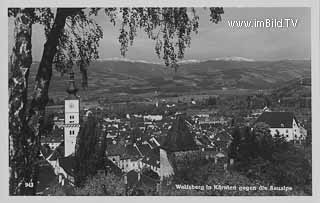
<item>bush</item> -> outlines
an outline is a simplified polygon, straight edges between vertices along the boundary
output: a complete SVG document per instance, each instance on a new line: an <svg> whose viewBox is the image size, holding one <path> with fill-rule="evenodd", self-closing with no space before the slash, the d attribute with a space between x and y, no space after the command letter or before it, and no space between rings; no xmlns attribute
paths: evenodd
<svg viewBox="0 0 320 203"><path fill-rule="evenodd" d="M229 149L229 156L235 159L236 163L234 166L235 169L248 177L252 179L258 179L273 184L290 186L295 188L298 190L302 190L307 194L311 194L311 164L306 157L304 152L291 143L286 141L284 137L278 134L273 137L270 135L269 128L265 123L258 123L254 126L252 132L249 128L233 130L233 140Z"/></svg>

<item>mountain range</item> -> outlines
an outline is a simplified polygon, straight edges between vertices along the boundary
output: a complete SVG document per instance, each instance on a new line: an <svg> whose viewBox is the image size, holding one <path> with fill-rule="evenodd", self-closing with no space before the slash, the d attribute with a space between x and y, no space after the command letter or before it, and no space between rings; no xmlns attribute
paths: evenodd
<svg viewBox="0 0 320 203"><path fill-rule="evenodd" d="M281 86L294 79L307 78L311 77L311 60L292 60L270 61L257 61L228 58L230 59L218 59L203 61L192 60L180 63L177 72L172 69L161 64L127 60L99 60L92 63L88 68L88 80L89 86L85 93L88 95L102 96L105 94L124 93L122 94L136 94L152 92L170 92L174 93L187 92L195 92L211 90L247 89L251 90L270 89ZM51 97L65 96L68 76L66 75L62 76L56 71L54 71L49 91ZM32 64L30 84L29 87L31 91L37 68L38 62ZM79 88L81 75L76 69L76 81Z"/></svg>

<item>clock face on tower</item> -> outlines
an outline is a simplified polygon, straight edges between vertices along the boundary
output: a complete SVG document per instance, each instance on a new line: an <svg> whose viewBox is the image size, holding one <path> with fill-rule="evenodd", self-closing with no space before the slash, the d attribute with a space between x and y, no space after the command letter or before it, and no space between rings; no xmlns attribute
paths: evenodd
<svg viewBox="0 0 320 203"><path fill-rule="evenodd" d="M70 102L69 104L69 108L72 108L70 109L74 108L74 103Z"/></svg>

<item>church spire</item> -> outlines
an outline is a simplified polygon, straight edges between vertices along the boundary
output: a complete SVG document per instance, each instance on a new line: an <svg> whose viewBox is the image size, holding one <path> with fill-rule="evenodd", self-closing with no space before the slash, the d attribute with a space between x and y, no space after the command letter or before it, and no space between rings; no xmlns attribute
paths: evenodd
<svg viewBox="0 0 320 203"><path fill-rule="evenodd" d="M78 90L75 84L74 72L72 71L70 71L69 76L69 85L67 89L68 90L66 90L70 97L71 96L75 96L76 98L76 94Z"/></svg>

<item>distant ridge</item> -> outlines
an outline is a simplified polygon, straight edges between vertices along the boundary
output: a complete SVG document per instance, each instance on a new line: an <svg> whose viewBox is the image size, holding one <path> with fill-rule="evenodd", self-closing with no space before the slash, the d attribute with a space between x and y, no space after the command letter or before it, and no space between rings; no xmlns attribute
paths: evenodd
<svg viewBox="0 0 320 203"><path fill-rule="evenodd" d="M252 62L262 62L266 61L269 62L288 61L308 61L312 60L310 58L298 59L290 59L270 60L259 60L251 59L243 57L237 56L232 56L230 57L221 57L209 59L202 59L204 60L196 59L187 59L179 61L178 60L178 64L186 64L199 63L211 61L225 61ZM160 65L164 65L164 63L162 61L158 62L143 60L139 60L126 58L120 57L113 57L111 58L104 58L102 59L100 58L95 61L91 62L93 63L97 62L112 61L117 62L115 61L122 62L138 63L155 64ZM36 64L40 62L41 61L34 61L31 63Z"/></svg>
<svg viewBox="0 0 320 203"><path fill-rule="evenodd" d="M178 61L178 64L199 63L213 60L216 61L243 61L252 62L256 60L237 56L233 56L231 57L224 57L209 59L204 60L194 59L189 59ZM129 62L136 63L134 62L140 63L160 64L159 65L163 64L163 62L154 62L143 60L136 60L127 58L119 57L115 57L111 58L97 59L97 61L120 61Z"/></svg>
<svg viewBox="0 0 320 203"><path fill-rule="evenodd" d="M241 61L252 62L256 60L252 59L251 59L243 57L235 56L231 56L233 57L227 57L217 58L213 59L216 60L220 61L218 60L231 61Z"/></svg>
<svg viewBox="0 0 320 203"><path fill-rule="evenodd" d="M88 69L88 78L89 86L85 94L87 98L102 96L105 94L116 93L135 94L160 92L173 93L194 92L214 90L248 89L253 90L270 89L281 86L292 80L311 77L311 60L292 60L270 61L262 61L208 60L204 61L188 60L181 64L176 72L171 68L158 63L149 63L145 61L104 59L92 62ZM51 81L49 93L51 97L56 97L65 95L67 76L61 77L59 73L53 70L53 77ZM31 69L29 89L32 91L34 79L37 71L38 62L34 62ZM75 69L77 84L81 84L81 75L79 69Z"/></svg>
<svg viewBox="0 0 320 203"><path fill-rule="evenodd" d="M144 63L155 64L159 64L159 65L163 63L159 62L152 62L144 60L137 60L126 58L115 57L111 58L97 59L96 61L100 62L107 61L121 61L125 62L138 63Z"/></svg>

